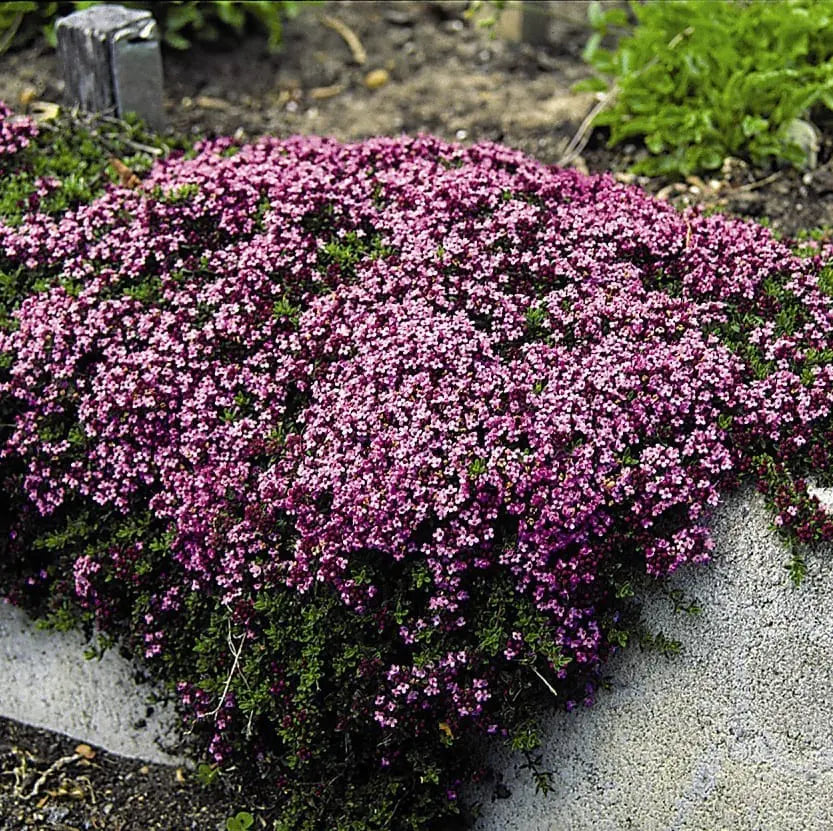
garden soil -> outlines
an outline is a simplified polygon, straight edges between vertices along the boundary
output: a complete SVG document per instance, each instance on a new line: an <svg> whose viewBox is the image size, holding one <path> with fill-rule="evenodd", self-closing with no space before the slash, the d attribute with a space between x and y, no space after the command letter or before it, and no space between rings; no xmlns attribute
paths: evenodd
<svg viewBox="0 0 833 831"><path fill-rule="evenodd" d="M286 25L282 52L270 55L263 39L252 35L242 44L221 43L164 54L167 117L172 130L203 136L231 134L244 139L261 135L322 134L349 141L370 136L425 132L465 143L487 140L510 145L551 164L563 163L570 144L581 150L568 163L586 171L608 170L624 181L632 181L680 206L696 202L767 222L784 235L833 223L833 129L822 133L818 167L813 170L755 170L733 159L713 178L692 177L682 182L633 176L627 171L643 151L636 144L608 150L603 133L583 130L583 121L597 102L592 95L573 92L573 85L590 74L580 57L588 34L582 2L552 3L546 43L534 46L505 36L508 30L486 30L464 17L465 2L343 2L313 4ZM72 755L77 742L0 720L0 831L99 829L138 831L225 828L225 818L241 809L258 809L256 796L225 783L202 789L191 773L120 759L100 751L91 759L80 758L53 769L58 761ZM21 111L43 111L43 102L61 103L63 88L54 52L41 44L30 44L0 56L0 99ZM45 779L32 796L35 785L45 773Z"/></svg>
<svg viewBox="0 0 833 831"><path fill-rule="evenodd" d="M585 146L568 164L592 171L608 170L682 206L697 203L768 222L787 237L802 229L833 224L833 125L820 123L819 165L813 170L755 170L733 159L712 178L691 177L685 182L631 177L627 169L645 152L634 143L608 150L603 131L581 131L583 121L596 102L592 95L573 92L574 85L591 73L580 57L588 35L585 3L569 0L551 3L542 45L532 45L509 38L511 20L490 30L465 17L466 2L346 2L311 3L286 25L281 53L270 54L262 37L249 37L245 42L196 45L187 52L166 51L164 57L166 88L165 107L171 129L199 135L235 134L239 136L317 134L352 140L378 135L429 132L451 141L498 141L552 164L565 162L565 151L574 139ZM54 51L38 43L0 57L0 99L19 109L62 100L63 88Z"/></svg>

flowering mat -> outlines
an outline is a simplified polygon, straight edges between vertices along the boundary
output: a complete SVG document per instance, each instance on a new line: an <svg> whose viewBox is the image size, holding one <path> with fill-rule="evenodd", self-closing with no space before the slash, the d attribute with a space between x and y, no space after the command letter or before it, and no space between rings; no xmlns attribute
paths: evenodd
<svg viewBox="0 0 833 831"><path fill-rule="evenodd" d="M146 173L62 213L46 210L61 182L38 179L21 216L0 223L0 261L5 309L0 337L7 531L0 587L6 596L61 626L77 620L119 641L176 695L207 779L235 767L261 782L265 814L281 829L459 828L460 787L484 774L471 766L470 738L509 739L536 770L534 707L547 699L567 709L592 703L605 660L631 637L630 583L640 572L661 578L686 563L707 563L714 546L709 522L720 497L748 478L768 497L794 580L802 578L806 544L833 538L833 525L807 487L808 470L823 481L831 448L833 282L820 254L779 241L764 227L694 210L683 213L611 178L551 168L498 144L456 145L422 136L345 144L312 137L241 144L223 137L166 157ZM0 127L0 163L9 177L36 128L5 111Z"/></svg>

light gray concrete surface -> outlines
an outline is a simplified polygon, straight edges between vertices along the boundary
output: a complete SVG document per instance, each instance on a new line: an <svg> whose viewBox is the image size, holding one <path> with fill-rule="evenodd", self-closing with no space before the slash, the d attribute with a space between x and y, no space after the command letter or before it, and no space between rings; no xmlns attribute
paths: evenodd
<svg viewBox="0 0 833 831"><path fill-rule="evenodd" d="M819 551L808 559L809 573L803 585L794 589L784 568L788 556L769 526L770 518L757 494L732 496L720 509L714 523L718 550L712 565L685 570L671 577L670 587L680 589L704 608L698 617L675 611L668 598L655 593L647 599L645 618L653 628L683 643L683 654L670 658L632 648L617 655L608 667L612 688L601 692L595 707L547 717L543 765L554 773L552 793L540 796L517 760L494 756L513 798L492 802L487 790L479 831L833 831L833 553Z"/></svg>
<svg viewBox="0 0 833 831"><path fill-rule="evenodd" d="M172 707L153 702L151 686L136 682L135 669L114 650L109 650L101 660L85 660L83 654L87 642L79 632L55 632L38 630L27 616L18 609L0 601L0 715L35 726L63 733L94 746L122 755L159 763L179 764L182 760L172 749L179 739L177 731L178 720Z"/></svg>

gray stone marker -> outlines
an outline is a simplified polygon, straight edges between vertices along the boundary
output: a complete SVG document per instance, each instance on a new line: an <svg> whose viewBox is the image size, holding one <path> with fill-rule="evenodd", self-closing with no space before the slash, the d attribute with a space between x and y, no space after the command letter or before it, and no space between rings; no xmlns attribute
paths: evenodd
<svg viewBox="0 0 833 831"><path fill-rule="evenodd" d="M56 28L58 53L66 85L66 95L84 110L95 112L112 112L119 116L134 112L156 130L164 127L162 66L157 25L149 11L129 9L117 5L101 4L72 14L57 21Z"/></svg>

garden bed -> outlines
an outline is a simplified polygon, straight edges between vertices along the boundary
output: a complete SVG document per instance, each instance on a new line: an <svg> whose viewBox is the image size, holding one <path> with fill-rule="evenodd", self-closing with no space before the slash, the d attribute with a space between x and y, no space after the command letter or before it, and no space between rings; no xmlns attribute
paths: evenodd
<svg viewBox="0 0 833 831"><path fill-rule="evenodd" d="M345 138L357 138L372 134L423 131L429 131L451 139L457 139L465 145L482 138L497 139L508 145L520 148L548 162L557 161L563 153L569 141L578 129L581 119L586 112L590 102L586 97L574 97L570 91L570 84L585 72L577 61L576 48L580 43L575 33L581 30L575 23L553 25L559 29L561 42L570 43L572 51L560 51L556 49L531 49L488 40L482 33L469 29L460 19L455 7L445 6L428 9L419 5L381 4L372 7L373 12L369 13L366 6L341 4L328 10L342 16L359 36L375 62L362 67L350 66L349 54L342 40L333 32L313 17L301 18L292 25L287 34L287 49L281 62L261 54L247 69L251 74L251 85L247 87L247 95L239 95L242 68L234 62L240 59L232 54L215 53L211 55L212 69L210 76L204 75L206 56L204 51L196 50L184 58L168 60L169 91L173 94L168 107L172 122L178 129L188 129L200 133L212 134L233 133L242 141L248 135L255 135L262 132L283 135L290 133L326 133ZM823 193L825 180L826 148L822 148L822 167L806 174L785 172L771 175L769 171L758 171L736 167L732 170L727 169L725 178L706 181L691 179L680 188L670 187L669 182L657 180L639 180L641 184L666 196L673 197L680 203L701 199L748 214L759 214L763 212L770 214L776 228L784 232L792 233L805 224L809 226L828 221L829 203L823 199L813 200L808 199L814 189L817 195ZM767 269L774 260L785 255L785 249L770 247L771 241L754 231L741 231L739 226L734 230L724 232L720 223L711 223L697 219L687 226L672 218L672 214L647 204L641 206L637 197L622 189L617 190L609 183L603 186L599 184L598 197L600 206L610 199L612 205L617 199L633 205L634 210L651 214L659 224L658 234L669 233L662 245L636 222L636 238L633 251L624 248L618 253L642 267L643 246L648 253L647 258L669 255L673 266L673 258L678 257L693 268L709 270L709 255L703 254L703 261L697 260L698 255L690 254L693 259L689 262L688 248L691 240L707 249L711 246L722 253L728 246L731 250L730 257L745 257L749 261L758 256L762 257L757 267ZM421 164L435 165L437 180L447 181L455 198L459 198L452 181L455 174L442 172L469 165L476 167L482 157L488 160L486 167L505 168L507 189L502 198L506 201L517 202L520 214L529 213L531 218L539 206L537 193L532 186L534 175L525 167L526 163L511 154L502 155L503 151L487 150L481 158L475 153L467 158L462 150L448 148L440 144L435 146L429 143L417 146L413 151ZM339 227L338 232L327 238L323 247L325 259L319 261L325 281L333 281L329 288L337 287L343 277L346 285L350 283L350 269L360 263L363 268L368 267L368 262L377 259L383 260L397 249L387 249L387 237L383 235L378 238L372 235L365 242L361 242L362 236L355 236L355 229L349 232ZM32 98L23 88L23 84L32 84L37 98L47 98L57 95L57 90L43 73L48 73L50 57L45 54L37 58L31 50L7 56L10 65L30 73L28 79L8 75L3 83L9 85L4 89L0 89L0 94L10 98ZM672 545L658 545L649 557L649 567L660 574L667 568L689 559L698 560L709 549L705 544L702 550L698 548L704 540L701 533L702 529L695 523L686 529L693 532L691 540L675 537ZM175 222L178 205L187 205L194 195L186 173L182 179L174 164L171 168L171 180L165 180L165 174L156 173L161 202L160 215L165 214ZM397 183L395 177L383 175L379 183L379 192L374 192L367 203L357 203L354 207L368 217L375 216L374 211L385 206L385 200L397 200L397 188L402 186L409 199L420 194L420 190L408 191L412 184ZM332 584L349 605L372 601L372 594L365 597L357 587L363 585L361 581L355 582L353 576L345 582L339 571L343 566L336 564L328 565L319 575L318 579ZM301 493L293 503L290 498L291 509L306 517L306 523L314 523L314 514L332 494L327 494L327 487L313 477L303 486L310 489L308 494ZM83 600L89 603L89 607L99 613L96 592L103 589L96 584L95 575L97 571L95 562L81 557L76 564L75 579ZM612 155L597 144L591 145L579 164L592 169L600 164L618 171L620 180L630 181L630 177L623 169L628 159L629 152L626 148L621 155ZM472 487L487 503L490 498L486 489L479 491L484 480L477 477L488 475L490 486L499 489L505 486L499 475L493 477L487 460L477 457L469 460L468 468L462 466L458 472L461 480L465 479L466 471L474 483ZM308 146L300 141L284 146L299 154L299 159L316 158L322 165L332 163L330 153L337 155L344 152L335 145L319 145L312 143ZM261 156L279 155L288 151L267 143L259 146L257 150L246 149L242 154L253 167L267 179L274 174L280 176L277 169L271 169ZM127 286L122 302L139 304L135 309L131 306L131 313L144 314L140 305L157 303L159 287L149 283L135 286ZM43 510L50 511L60 504L62 497L40 490L36 480L39 474L42 478L41 484L48 482L50 474L45 474L43 464L49 453L38 461L40 473L29 477L35 482L27 484L31 497L40 503ZM515 354L511 351L517 347L515 339L524 337L515 332L517 322L513 317L519 309L505 307L501 313L508 316L504 322L506 342L497 343L495 354L504 357ZM560 325L548 320L543 308L530 308L526 313L526 327L533 340L546 341L545 333L548 327L556 327ZM99 500L115 499L116 506L123 504L118 501L130 498L132 484L128 481L130 477L115 477L114 481L119 481L125 492L114 497L103 483L94 477L82 485L88 492L91 487ZM293 305L297 298L289 297L273 298L276 317L291 327L297 324L297 315L303 310ZM595 660L595 651L599 646L592 631L589 636L586 632L575 639L567 638L562 644L568 644L568 648L575 651L574 658L578 655L587 654L591 662ZM580 203L587 198L581 177L568 177L553 181L554 193L573 189L571 198L575 198ZM413 150L402 151L393 144L382 142L372 146L376 149L368 151L370 159L384 167L392 157L401 152L409 153ZM383 728L396 726L396 717L391 717L386 713L397 713L398 717L402 717L395 699L399 693L393 691L392 698L385 702L386 709L376 711L374 718ZM244 421L249 417L247 407L250 402L243 391L243 398L227 402L228 406L226 422L232 423L242 417ZM303 221L302 226L307 231L317 228L319 223L325 230L330 219L328 214L305 213L301 211L298 215ZM734 407L732 402L720 400L724 392L720 387L721 381L716 388L702 391L716 412L725 406ZM737 368L721 353L718 358L708 358L716 363L711 368L717 378L725 379L721 373L732 374ZM384 69L389 75L388 80L377 89L369 90L365 76L372 69ZM484 302L484 319L475 318L472 325L479 331L488 331L489 321L496 311L488 305L489 299L479 298L476 302ZM320 353L313 351L316 362L332 360L340 348L346 348L349 355L349 348L340 345L335 341L322 347L324 351ZM304 571L309 568L309 564L300 558L296 564L297 570L291 577L293 587L303 586L310 575ZM219 158L238 153L236 148L217 144L214 150L209 150L203 163L208 167L216 165L211 159L212 152ZM505 391L498 375L493 378L487 374L482 379L485 384L493 384L497 398L505 394L510 399L521 391ZM245 223L238 228L235 224L240 217L222 214L223 208L218 215L223 217L219 227L227 221L233 224L236 232L248 234L252 231ZM244 179L237 183L242 188L238 194L245 208L244 213L254 207L249 202L251 194L247 190L248 184ZM227 809L229 794L217 789L215 797L220 818ZM181 821L172 817L154 816L150 808L143 827L153 827L153 823ZM779 284L765 290L780 303L788 303L784 293L787 289ZM252 210L250 217L260 231L265 229L255 223L275 220L268 218L269 207L265 206L266 214ZM440 721L440 729L449 739L453 739L458 722ZM370 435L364 439L360 437L353 456L361 457L374 438ZM462 250L453 249L448 256L449 273L460 267L460 262L454 258L462 254ZM457 714L462 720L471 716L470 702L463 702L464 706L456 699ZM240 584L249 577L234 573L233 579L225 585L233 602L236 579ZM154 633L149 630L143 634L149 658L154 656ZM678 275L669 277L673 283L672 293L691 290L691 286L676 285L675 279L684 280L685 268ZM103 300L103 309L108 305L107 290L99 287L96 291L103 292L100 298L85 295L85 302L98 303ZM415 307L408 312L416 315L415 320L421 327L425 322L420 315L424 317L425 311L420 308L421 299L417 299ZM605 241L608 230L602 231L601 225L598 231L590 231L594 246L600 239L603 246L610 243ZM316 428L322 436L330 429L321 414L315 414L311 420L320 419ZM781 491L773 491L770 495L780 510L785 510L786 502L779 503L779 499L787 499ZM589 318L575 325L588 326L586 337L596 337L593 322ZM320 543L312 533L307 542L311 554L309 562L314 561L312 555ZM708 499L711 505L712 483L704 490L702 485L697 485L702 491L698 498ZM732 418L721 411L721 431L727 431ZM493 204L489 195L485 203L485 212L502 210L499 204ZM450 596L446 585L436 600L448 604ZM360 305L370 301L359 292L349 301ZM321 394L334 396L334 405L343 406L338 391L333 390ZM487 192L502 180L498 179L480 182ZM391 538L396 538L398 526L393 518L388 529ZM481 565L475 559L473 568L492 568L496 563L487 560ZM72 307L74 301L68 300L66 310L68 322L76 312ZM331 616L337 624L341 625L340 613L327 609L324 613ZM437 248L436 257L443 261L446 256L445 243ZM472 220L479 217L479 209L466 203L465 211L472 211ZM346 533L347 525L336 527L327 532L332 535ZM190 269L198 267L197 261L188 259L183 274L188 274ZM369 365L363 371L374 373L372 355L364 355ZM701 349L696 335L692 332L693 339L686 348ZM98 448L102 465L106 468L107 462L106 449ZM743 269L732 267L727 270L733 281ZM220 524L229 520L223 509L215 517ZM234 652L232 625L229 620L228 643ZM218 744L211 747L217 749L218 759L223 755L222 744L224 740L221 736ZM727 335L732 350L743 346L732 340L731 330ZM484 690L482 679L475 678L474 691ZM829 531L817 521L813 528L824 535ZM43 252L37 252L33 251L34 261L43 264L38 258L49 256ZM23 250L29 242L14 239L13 244ZM499 455L501 465L519 463L514 457L508 461ZM646 546L647 551L653 543L648 535L639 543ZM635 460L625 461L626 454L614 464L633 465ZM358 400L363 387L359 386L353 391L354 403ZM344 59L341 63L333 60L340 48L344 54ZM715 285L720 286L720 281L728 278L721 271L715 279ZM19 387L16 394L22 400L30 395ZM194 565L203 555L197 550L193 563L186 567L193 569ZM480 373L482 369L476 359L472 358L474 371ZM240 807L251 807L257 803L257 797L250 794L251 803ZM749 418L748 425L756 424L754 415L745 414L743 418ZM197 700L196 708L206 708L200 702L198 689L194 695ZM535 395L541 394L544 388L530 385ZM524 172L519 179L511 178L519 167ZM636 325L625 316L621 322L628 327ZM404 577L423 580L424 576L408 573ZM23 341L14 348L24 352L28 348ZM412 169L409 174L417 181L422 175ZM522 441L515 449L523 456L525 449ZM29 308L37 315L44 313L44 309L37 309L34 305ZM650 279L669 279L667 275L658 273ZM368 560L371 575L375 566L371 555ZM78 287L69 286L67 290L71 298ZM453 289L446 302L456 303ZM344 156L348 167L353 164L350 154ZM144 332L152 315L139 326ZM588 215L587 227L591 228L595 218ZM175 302L175 295L165 296L165 302ZM387 425L383 422L374 428L383 432ZM337 451L330 463L340 464ZM212 267L222 271L221 258ZM585 233L584 227L577 227L570 232ZM449 678L454 678L457 671L452 667L449 671ZM600 298L584 298L589 302L603 302ZM299 377L304 378L300 364L293 370L300 373ZM146 532L140 527L129 532L141 534ZM726 288L730 296L735 288L728 283ZM316 43L321 45L321 56L316 55ZM228 175L234 177L233 165L229 164ZM747 439L742 430L738 435L738 441ZM102 249L99 255L105 259L110 255ZM18 439L23 456L28 451ZM110 337L104 328L99 334L105 338ZM36 331L38 324L34 324L33 344L37 337ZM550 664L550 669L558 670L557 661ZM406 632L404 636L406 645L412 635ZM163 288L168 292L175 291L170 284ZM799 291L813 293L805 286L801 286ZM204 301L210 304L216 302L216 296ZM437 90L447 91L447 96L437 95ZM511 660L511 648L507 647L507 660ZM246 521L258 522L257 517L247 517ZM392 239L402 241L391 229ZM31 69L23 70L23 65L27 60ZM184 698L192 698L191 694L186 688ZM396 415L391 415L386 412L385 418L393 418L395 423ZM228 681L235 680L233 667ZM476 701L486 700L476 697L485 693L475 692ZM170 253L160 249L162 259ZM567 220L559 215L557 225ZM462 354L465 350L462 339L459 345ZM209 583L215 579L216 575L209 573ZM561 332L558 337L564 336L569 341L568 333ZM401 44L395 49L391 49L392 42ZM389 520L379 513L380 522ZM154 241L150 237L146 242L152 247ZM521 224L528 221L535 227L533 219L523 220ZM339 440L349 442L349 437L342 436ZM391 342L391 349L398 349L396 343ZM654 555L658 559L651 565L650 560ZM537 572L533 580L543 579ZM133 196L128 196L128 202L133 205ZM812 368L809 363L805 368L809 373ZM358 476L361 472L353 471L349 474ZM465 284L464 291L470 291L471 287ZM363 224L359 229L364 235L365 229ZM499 246L493 253L499 257ZM339 315L338 309L333 309L332 314ZM44 341L44 349L48 349L48 341ZM369 530L367 540L374 537ZM588 590L588 597L594 597L592 591ZM224 691L220 703L226 701ZM381 764L390 764L389 760L384 759ZM313 342L318 335L309 335ZM709 464L718 464L710 457ZM302 65L300 58L303 55L306 60ZM478 338L473 331L467 335ZM149 423L141 425L143 430L148 427ZM220 655L218 659L222 660L229 656ZM220 168L226 162L216 162ZM82 362L88 357L82 356L78 359ZM448 99L453 99L453 105L449 106ZM55 459L46 462L47 468ZM436 352L441 344L434 344ZM122 372L120 368L114 368L114 372ZM524 225L524 234L530 229ZM424 584L416 582L417 589ZM715 241L709 236L716 233ZM362 556L373 551L365 552L362 548ZM392 670L398 672L400 668L396 666ZM149 221L154 222L155 218L151 215ZM803 199L800 203L790 200ZM621 310L612 309L617 315ZM713 472L717 469L705 466ZM808 506L802 502L802 510ZM549 658L556 660L552 652ZM510 431L515 428L501 427ZM749 291L759 290L753 286ZM480 347L486 348L484 340ZM752 426L750 430L754 431L758 427ZM610 279L608 274L601 279ZM716 291L715 286L711 286L710 290ZM334 91L340 84L342 89ZM571 263L569 268L578 267ZM311 55L315 61L308 61ZM372 416L365 416L373 422ZM270 487L267 481L263 487ZM433 541L439 544L439 537ZM492 159L491 153L498 154ZM803 522L808 516L802 515ZM460 176L468 175L468 170ZM117 295L122 290L118 286ZM105 618L109 611L105 608ZM231 439L233 430L228 433ZM395 221L391 228L397 227ZM429 161L436 156L435 162ZM402 55L410 56L407 60ZM333 170L340 170L337 165ZM311 223L308 228L304 223ZM132 827L126 823L125 828ZM314 276L313 281L320 279ZM471 527L478 528L476 523ZM169 505L167 509L175 509ZM799 415L799 420L805 416ZM598 521L608 521L604 518Z"/></svg>

